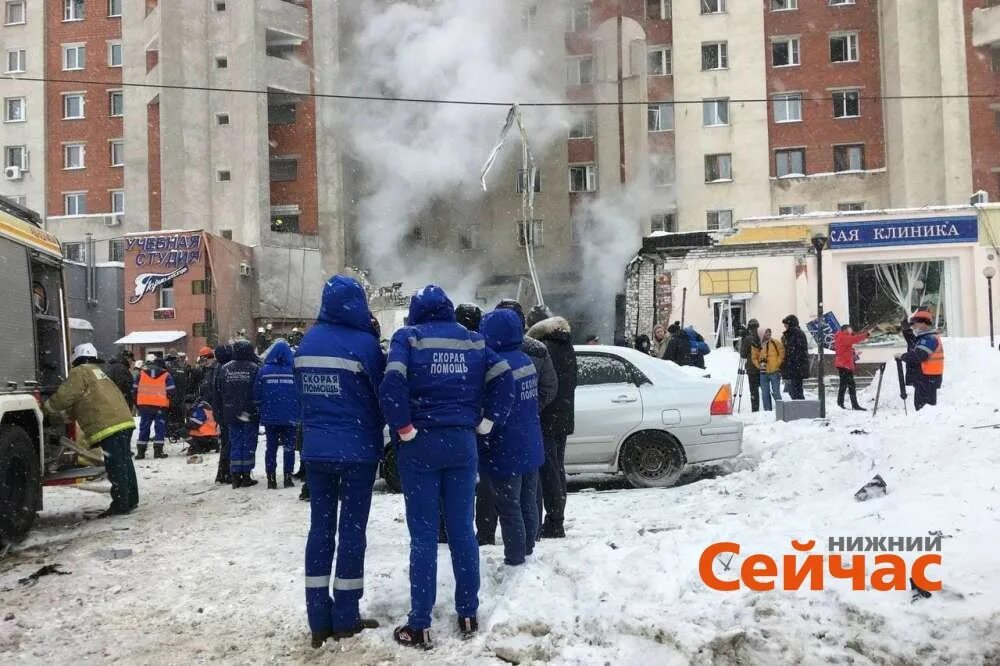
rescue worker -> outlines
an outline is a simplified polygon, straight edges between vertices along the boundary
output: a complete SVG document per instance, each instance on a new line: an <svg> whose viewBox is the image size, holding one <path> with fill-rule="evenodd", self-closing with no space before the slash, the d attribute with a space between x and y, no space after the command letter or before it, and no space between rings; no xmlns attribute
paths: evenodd
<svg viewBox="0 0 1000 666"><path fill-rule="evenodd" d="M385 362L362 285L353 278L337 274L325 284L317 322L304 336L294 358L295 378L301 401L302 461L305 465L311 512L305 556L305 592L307 613L314 649L330 638L338 640L378 626L376 621L360 617L359 602L363 595L366 531L376 473L382 455L384 422L379 409L377 391L384 375ZM336 546L336 562L332 599L329 590Z"/></svg>
<svg viewBox="0 0 1000 666"><path fill-rule="evenodd" d="M204 383L206 394L211 395L208 399L213 408L215 416L220 428L220 453L215 483L230 484L232 480L230 469L230 456L231 450L229 429L224 409L224 404L222 397L221 377L224 366L232 361L232 347L228 345L219 345L214 349L215 370L210 376L206 375L206 379Z"/></svg>
<svg viewBox="0 0 1000 666"><path fill-rule="evenodd" d="M175 388L172 376L166 370L162 359L150 354L144 367L135 381L134 389L140 420L136 459L141 460L145 458L152 428L153 434L154 458L159 459L168 457L164 450L167 414Z"/></svg>
<svg viewBox="0 0 1000 666"><path fill-rule="evenodd" d="M760 408L761 386L761 375L763 370L755 359L759 359L761 351L761 339L759 335L759 322L755 318L748 321L744 334L739 341L739 353L750 394L751 412L758 412ZM780 375L780 363L779 367L767 369L770 375ZM764 390L771 390L770 386ZM775 397L776 400L781 398Z"/></svg>
<svg viewBox="0 0 1000 666"><path fill-rule="evenodd" d="M249 475L254 467L259 425L257 407L253 400L254 386L258 371L253 346L249 341L242 339L233 343L233 360L225 365L219 374L223 412L228 431L230 450L229 459L231 482L234 489L256 485L257 481Z"/></svg>
<svg viewBox="0 0 1000 666"><path fill-rule="evenodd" d="M908 382L914 387L914 406L918 411L926 405L937 405L937 392L941 386L943 377L945 360L943 344L938 334L933 329L933 318L928 310L918 310L909 320L913 335L912 342L908 342L908 351L895 357L907 364L908 370Z"/></svg>
<svg viewBox="0 0 1000 666"><path fill-rule="evenodd" d="M538 471L544 461L544 452L539 411L539 381L535 366L521 349L524 333L522 321L509 311L498 309L482 318L482 332L488 346L510 365L514 382L514 405L504 422L495 424L492 432L480 439L480 476L488 478L493 489L503 537L505 565L516 566L523 564L526 556L532 553L539 526L539 518L536 497L538 489Z"/></svg>
<svg viewBox="0 0 1000 666"><path fill-rule="evenodd" d="M293 352L285 340L279 339L271 347L262 370L258 373L254 388L254 399L258 406L261 422L265 428L266 437L265 466L268 489L277 489L277 448L283 447L283 458L284 488L295 487L291 476L294 472L296 433L300 411L298 390L296 386L293 368Z"/></svg>
<svg viewBox="0 0 1000 666"><path fill-rule="evenodd" d="M134 407L134 398L132 389L134 381L131 369L128 352L123 351L120 355L108 362L104 370L108 377L112 380L122 393L131 411Z"/></svg>
<svg viewBox="0 0 1000 666"><path fill-rule="evenodd" d="M379 392L382 410L391 429L399 435L398 470L403 487L407 524L410 535L410 577L411 609L407 623L395 629L393 638L404 646L429 648L431 617L436 594L437 542L440 502L443 496L448 539L456 585L455 602L460 633L466 638L478 631L479 554L473 526L473 504L478 463L476 434L489 435L495 422L503 422L514 401L513 380L509 365L487 347L482 337L457 324L454 306L442 288L429 284L412 297L406 326L395 333L391 341L386 373Z"/></svg>
<svg viewBox="0 0 1000 666"><path fill-rule="evenodd" d="M199 399L193 406L187 418L189 453L205 453L209 451L219 449L219 428L210 404L205 399Z"/></svg>
<svg viewBox="0 0 1000 666"><path fill-rule="evenodd" d="M71 356L72 368L66 380L45 404L45 409L52 414L63 414L67 420L77 422L91 444L100 445L104 452L105 468L111 487L111 506L100 514L99 518L129 513L137 507L139 499L137 479L131 457L130 443L135 424L130 410L121 392L99 366L98 355L94 345L87 343L75 347Z"/></svg>
<svg viewBox="0 0 1000 666"><path fill-rule="evenodd" d="M186 403L191 386L189 380L189 372L184 360L176 350L170 350L165 358L166 368L174 382L175 388L171 395L171 402L167 416L167 426L168 436L172 439L178 438L184 429L186 410Z"/></svg>

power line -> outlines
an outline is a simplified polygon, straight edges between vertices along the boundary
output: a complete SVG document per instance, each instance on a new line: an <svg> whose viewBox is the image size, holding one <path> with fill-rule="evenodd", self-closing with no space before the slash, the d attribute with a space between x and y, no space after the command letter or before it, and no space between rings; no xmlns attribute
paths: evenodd
<svg viewBox="0 0 1000 666"><path fill-rule="evenodd" d="M298 93L278 90L239 88L153 83L141 83L117 81L101 81L89 79L67 79L44 77L7 76L0 76L0 80L67 84L116 88L133 88L184 91L266 95L274 93L321 99L377 102L492 107L510 107L515 101L472 100L327 93ZM952 100L1000 100L1000 93L979 94L968 93L964 94L910 95L859 95L856 99L870 101L929 101ZM517 102L521 107L531 108L619 106L619 101L565 100L561 101L539 101ZM670 103L676 105L701 105L705 100L671 100L624 101L622 105L633 106L660 103ZM727 98L730 104L772 103L775 98ZM826 97L800 97L802 102L826 103L830 100ZM779 92L774 95L786 94Z"/></svg>

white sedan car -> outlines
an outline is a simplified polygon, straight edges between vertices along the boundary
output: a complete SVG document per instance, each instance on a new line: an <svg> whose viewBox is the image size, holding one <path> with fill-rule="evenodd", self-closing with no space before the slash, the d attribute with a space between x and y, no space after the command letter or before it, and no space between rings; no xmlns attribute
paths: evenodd
<svg viewBox="0 0 1000 666"><path fill-rule="evenodd" d="M666 487L676 483L685 465L738 456L742 449L743 423L734 417L730 384L699 376L672 363L651 357L630 348L588 345L576 347L578 367L578 384L575 396L575 432L568 438L565 459L567 474L622 472L634 487Z"/></svg>

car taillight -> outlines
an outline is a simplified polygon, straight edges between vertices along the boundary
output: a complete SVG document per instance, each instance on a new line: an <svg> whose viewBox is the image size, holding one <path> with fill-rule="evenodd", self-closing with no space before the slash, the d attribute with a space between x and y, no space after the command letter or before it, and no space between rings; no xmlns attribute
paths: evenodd
<svg viewBox="0 0 1000 666"><path fill-rule="evenodd" d="M717 392L711 404L710 413L713 416L723 416L732 415L733 411L733 398L731 388L729 384L724 384Z"/></svg>

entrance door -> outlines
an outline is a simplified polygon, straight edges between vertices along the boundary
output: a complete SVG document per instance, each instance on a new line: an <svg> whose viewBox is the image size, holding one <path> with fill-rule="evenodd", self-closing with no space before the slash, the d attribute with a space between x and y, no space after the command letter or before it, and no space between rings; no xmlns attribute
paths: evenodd
<svg viewBox="0 0 1000 666"><path fill-rule="evenodd" d="M735 338L737 331L745 326L746 318L746 301L737 301L730 299L723 299L713 302L715 334L716 343L719 348L730 345Z"/></svg>

